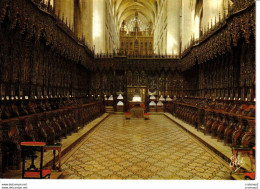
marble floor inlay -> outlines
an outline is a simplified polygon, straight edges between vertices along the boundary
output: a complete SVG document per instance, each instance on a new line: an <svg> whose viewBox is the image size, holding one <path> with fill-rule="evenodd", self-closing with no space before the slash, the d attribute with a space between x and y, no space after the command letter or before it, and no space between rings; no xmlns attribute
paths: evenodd
<svg viewBox="0 0 260 189"><path fill-rule="evenodd" d="M98 126L92 133L88 135L86 140L62 166L64 179L168 179L181 180L200 179L204 180L208 179L221 180L231 179L230 174L231 171L228 164L222 160L201 143L183 130L163 115L150 115L150 120L138 119L125 120L124 115L112 115Z"/></svg>

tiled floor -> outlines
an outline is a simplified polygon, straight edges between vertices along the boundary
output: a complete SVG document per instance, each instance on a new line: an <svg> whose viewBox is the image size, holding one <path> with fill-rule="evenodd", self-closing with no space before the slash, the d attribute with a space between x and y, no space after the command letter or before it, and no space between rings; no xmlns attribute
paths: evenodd
<svg viewBox="0 0 260 189"><path fill-rule="evenodd" d="M222 160L199 142L168 119L163 115L151 115L150 120L138 119L125 120L124 115L112 115L98 126L88 137L85 141L62 166L64 178L67 179L176 179L180 180L183 179L187 180L192 179L231 179L229 165Z"/></svg>

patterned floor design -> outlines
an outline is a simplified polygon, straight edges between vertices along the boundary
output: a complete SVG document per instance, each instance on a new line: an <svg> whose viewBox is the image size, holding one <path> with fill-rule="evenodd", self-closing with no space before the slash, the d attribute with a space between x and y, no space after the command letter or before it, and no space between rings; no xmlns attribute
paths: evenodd
<svg viewBox="0 0 260 189"><path fill-rule="evenodd" d="M163 115L151 115L149 120L137 119L125 120L124 115L112 115L105 121L98 126L88 137L83 145L78 148L75 152L62 166L64 179L150 179L195 180L204 180L208 179L221 180L226 180L231 179L230 174L231 171L228 165L199 142L184 131Z"/></svg>

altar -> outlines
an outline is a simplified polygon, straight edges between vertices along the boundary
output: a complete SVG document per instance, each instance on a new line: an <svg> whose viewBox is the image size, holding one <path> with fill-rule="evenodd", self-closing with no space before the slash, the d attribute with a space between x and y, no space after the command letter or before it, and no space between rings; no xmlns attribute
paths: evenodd
<svg viewBox="0 0 260 189"><path fill-rule="evenodd" d="M129 102L128 102L130 109L134 107L141 107L141 104L144 104L141 102L135 102L131 101Z"/></svg>
<svg viewBox="0 0 260 189"><path fill-rule="evenodd" d="M144 108L140 107L133 107L130 111L132 119L133 118L143 118L144 116Z"/></svg>
<svg viewBox="0 0 260 189"><path fill-rule="evenodd" d="M147 94L147 87L141 86L134 86L136 87L131 86L129 87L128 85L127 90L127 104L128 110L132 111L131 110L131 109L140 107L143 108L144 108L145 101ZM144 112L144 109L143 110Z"/></svg>

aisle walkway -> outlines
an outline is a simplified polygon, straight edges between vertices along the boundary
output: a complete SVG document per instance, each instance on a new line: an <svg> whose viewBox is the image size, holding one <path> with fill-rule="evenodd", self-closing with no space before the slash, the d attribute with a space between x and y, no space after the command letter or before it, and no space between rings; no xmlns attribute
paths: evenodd
<svg viewBox="0 0 260 189"><path fill-rule="evenodd" d="M151 115L149 120L137 119L125 120L123 115L112 115L97 127L94 132L87 136L86 140L62 166L65 179L179 179L231 179L229 165L222 160L199 142L184 131L163 115Z"/></svg>

